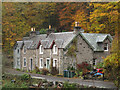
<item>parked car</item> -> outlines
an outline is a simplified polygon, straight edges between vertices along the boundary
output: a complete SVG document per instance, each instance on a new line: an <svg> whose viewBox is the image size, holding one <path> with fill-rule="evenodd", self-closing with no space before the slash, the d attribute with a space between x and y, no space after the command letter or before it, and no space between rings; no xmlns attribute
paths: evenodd
<svg viewBox="0 0 120 90"><path fill-rule="evenodd" d="M83 78L86 79L92 79L94 77L98 77L103 75L103 69L95 69L92 71L88 72L84 74L83 73Z"/></svg>

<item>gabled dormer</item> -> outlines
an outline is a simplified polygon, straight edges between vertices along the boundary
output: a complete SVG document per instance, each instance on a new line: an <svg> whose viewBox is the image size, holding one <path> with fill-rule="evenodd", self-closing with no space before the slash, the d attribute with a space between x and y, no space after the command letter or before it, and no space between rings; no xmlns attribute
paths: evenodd
<svg viewBox="0 0 120 90"><path fill-rule="evenodd" d="M44 50L44 49L40 41L39 42L37 46L37 49L39 49L39 54L43 54Z"/></svg>
<svg viewBox="0 0 120 90"><path fill-rule="evenodd" d="M54 39L52 43L50 46L51 50L52 48L52 53L55 54L57 54L58 50L57 45L56 46Z"/></svg>

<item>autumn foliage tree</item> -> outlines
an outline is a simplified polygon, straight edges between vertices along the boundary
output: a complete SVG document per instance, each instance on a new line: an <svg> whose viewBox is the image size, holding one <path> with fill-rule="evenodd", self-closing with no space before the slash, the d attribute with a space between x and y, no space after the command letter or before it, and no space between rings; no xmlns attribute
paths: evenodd
<svg viewBox="0 0 120 90"><path fill-rule="evenodd" d="M44 2L20 2L22 3L17 2L11 3L13 2L3 2L2 7L2 19L3 39L3 44L2 42L3 47L3 51L6 52L7 50L7 53L12 55L12 50L13 46L17 40L21 40L23 36L24 36L29 32L31 27L35 27L37 31L44 32L43 29L49 28L48 27L48 25L52 25L52 27L56 29L57 33L59 31L72 31L75 23L74 24L75 21L80 22L80 26L86 31L84 32L93 33L110 33L111 35L115 35L115 33L117 22L118 17L117 2L111 2L97 3L77 2L69 2L59 3L53 2L55 3L49 2L50 3Z"/></svg>
<svg viewBox="0 0 120 90"><path fill-rule="evenodd" d="M104 70L105 74L108 79L113 80L118 88L118 90L119 90L120 84L120 31L119 26L118 26L120 22L119 21L115 21L117 22L115 30L115 35L114 39L112 43L111 51L111 55L109 55L106 59L105 57L104 63L104 67L105 69Z"/></svg>

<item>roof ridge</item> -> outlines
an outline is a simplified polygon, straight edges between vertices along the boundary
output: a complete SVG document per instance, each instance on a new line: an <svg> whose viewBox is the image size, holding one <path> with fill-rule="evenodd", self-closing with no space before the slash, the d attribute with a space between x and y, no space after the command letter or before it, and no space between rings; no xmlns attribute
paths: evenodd
<svg viewBox="0 0 120 90"><path fill-rule="evenodd" d="M68 33L74 33L72 32L58 32L56 33L50 33L53 34L57 34Z"/></svg>
<svg viewBox="0 0 120 90"><path fill-rule="evenodd" d="M110 35L111 34L99 33L82 33L85 34L101 34L102 36L102 34L106 35Z"/></svg>

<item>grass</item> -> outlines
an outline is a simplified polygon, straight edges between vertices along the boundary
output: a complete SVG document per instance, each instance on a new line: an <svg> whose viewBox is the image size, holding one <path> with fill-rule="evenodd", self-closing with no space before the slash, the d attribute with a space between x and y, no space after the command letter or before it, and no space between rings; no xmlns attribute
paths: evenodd
<svg viewBox="0 0 120 90"><path fill-rule="evenodd" d="M4 74L4 77L2 81L2 85L3 89L8 88L29 88L29 85L36 84L37 84L42 80L38 79L40 80L36 79L31 79L29 80L23 79L23 76L20 76L8 74ZM14 80L15 80L15 82L11 81Z"/></svg>

